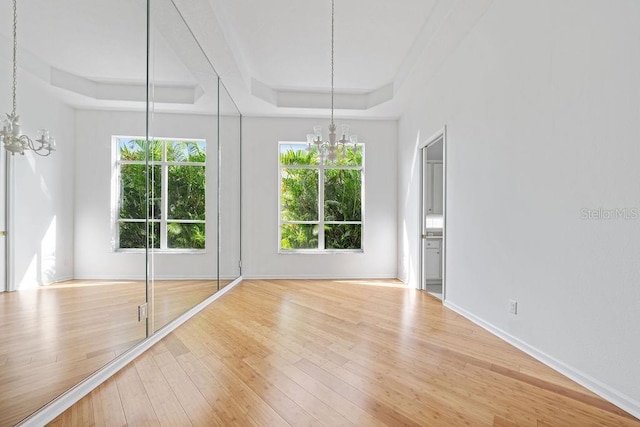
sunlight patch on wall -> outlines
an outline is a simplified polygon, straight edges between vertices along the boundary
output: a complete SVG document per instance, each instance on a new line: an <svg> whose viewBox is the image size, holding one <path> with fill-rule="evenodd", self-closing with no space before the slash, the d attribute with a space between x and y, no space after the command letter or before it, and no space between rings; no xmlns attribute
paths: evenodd
<svg viewBox="0 0 640 427"><path fill-rule="evenodd" d="M40 255L41 259L40 276L40 284L46 284L54 281L56 276L56 259L57 237L57 218L54 216L41 242Z"/></svg>
<svg viewBox="0 0 640 427"><path fill-rule="evenodd" d="M48 200L52 200L52 195L48 185L44 177L41 174L40 179L40 188L44 197Z"/></svg>
<svg viewBox="0 0 640 427"><path fill-rule="evenodd" d="M18 283L17 290L21 290L32 289L37 288L38 284L37 278L38 264L38 256L34 255L29 264L22 279Z"/></svg>
<svg viewBox="0 0 640 427"><path fill-rule="evenodd" d="M22 290L36 288L41 285L54 282L56 273L56 265L57 223L55 215L41 240L39 253L34 255L22 278L18 283L17 289Z"/></svg>
<svg viewBox="0 0 640 427"><path fill-rule="evenodd" d="M419 275L418 264L414 261L420 257L416 257L412 256L412 252L410 246L411 241L408 234L407 225L405 219L402 222L402 237L403 255L399 267L401 276L404 280L406 285L412 288L419 288L419 280L417 276Z"/></svg>

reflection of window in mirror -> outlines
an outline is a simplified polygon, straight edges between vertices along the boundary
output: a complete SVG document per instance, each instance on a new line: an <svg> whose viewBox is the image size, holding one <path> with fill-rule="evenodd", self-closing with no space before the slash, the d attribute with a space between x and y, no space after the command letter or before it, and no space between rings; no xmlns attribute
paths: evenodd
<svg viewBox="0 0 640 427"><path fill-rule="evenodd" d="M112 238L114 250L130 250L145 249L148 236L150 248L171 251L196 251L205 249L206 190L206 140L168 139L157 139L149 141L148 148L144 137L128 137L116 136L112 138L113 146L114 164L112 182L112 207L113 217ZM144 232L147 225L149 233Z"/></svg>
<svg viewBox="0 0 640 427"><path fill-rule="evenodd" d="M364 145L345 147L335 161L330 161L325 158L315 145L301 143L279 142L280 174L280 201L279 248L281 252L330 251L362 251L364 163Z"/></svg>
<svg viewBox="0 0 640 427"><path fill-rule="evenodd" d="M425 228L428 229L442 229L444 225L444 220L443 215L438 214L435 214L431 215L427 215L425 219Z"/></svg>

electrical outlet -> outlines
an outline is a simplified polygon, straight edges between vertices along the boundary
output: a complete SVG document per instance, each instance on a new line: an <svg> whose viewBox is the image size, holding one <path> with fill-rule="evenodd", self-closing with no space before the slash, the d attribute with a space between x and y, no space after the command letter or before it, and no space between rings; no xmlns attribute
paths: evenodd
<svg viewBox="0 0 640 427"><path fill-rule="evenodd" d="M515 315L517 315L517 304L518 304L516 300L509 300L509 313Z"/></svg>

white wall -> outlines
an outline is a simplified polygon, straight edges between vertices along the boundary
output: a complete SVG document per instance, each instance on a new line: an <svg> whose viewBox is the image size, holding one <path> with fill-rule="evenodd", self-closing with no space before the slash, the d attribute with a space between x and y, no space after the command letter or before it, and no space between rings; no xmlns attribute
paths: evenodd
<svg viewBox="0 0 640 427"><path fill-rule="evenodd" d="M219 243L220 253L219 260L220 278L228 280L240 277L241 243L240 238L241 230L240 195L241 191L240 186L241 155L240 146L241 120L239 115L220 115L220 165L221 169L220 186L220 239ZM224 98L220 98L222 103Z"/></svg>
<svg viewBox="0 0 640 427"><path fill-rule="evenodd" d="M12 157L14 176L14 201L13 205L14 231L13 239L14 245L14 289L24 289L72 278L73 270L73 220L74 110L56 100L42 83L23 70L19 70L19 79L17 109L23 133L35 140L39 135L39 129L47 128L58 142L58 150L47 157L40 157L29 151L23 156L17 155ZM7 101L3 106L4 112L10 112L11 106L10 83L8 75L0 80L0 98ZM2 69L9 70L10 65L2 63ZM2 164L2 173L6 170Z"/></svg>
<svg viewBox="0 0 640 427"><path fill-rule="evenodd" d="M254 118L243 118L242 159L243 163L242 226L243 277L321 278L325 277L350 278L396 277L396 182L397 123L393 121L375 121L347 120L352 130L366 146L365 197L364 253L334 254L278 254L277 228L278 224L278 141L304 141L314 125L321 124L326 127L328 119L308 119ZM337 120L338 125L343 121Z"/></svg>
<svg viewBox="0 0 640 427"><path fill-rule="evenodd" d="M640 208L640 25L640 3L636 1L570 0L495 0L482 18L422 91L399 122L399 276L415 285L418 275L418 166L416 145L446 124L448 128L447 171L447 304L524 348L639 416L640 396L640 219L583 220L583 209ZM508 315L508 299L518 300L518 316Z"/></svg>
<svg viewBox="0 0 640 427"><path fill-rule="evenodd" d="M111 139L113 135L145 136L145 113L96 111L78 111L76 117L76 181L75 202L76 208L75 277L83 279L112 279L116 278L143 279L145 272L145 253L113 252L111 246ZM217 207L216 203L217 179L217 118L213 116L166 114L154 114L151 134L160 137L191 138L203 138L207 140L207 232L206 252L201 254L178 254L162 253L154 254L153 274L158 279L189 278L212 278L217 276Z"/></svg>

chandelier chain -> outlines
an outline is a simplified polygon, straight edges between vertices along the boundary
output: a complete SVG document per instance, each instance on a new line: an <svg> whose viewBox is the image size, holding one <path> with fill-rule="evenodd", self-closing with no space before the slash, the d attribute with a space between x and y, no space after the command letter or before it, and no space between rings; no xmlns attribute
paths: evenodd
<svg viewBox="0 0 640 427"><path fill-rule="evenodd" d="M13 0L13 70L12 93L12 112L14 116L16 113L16 102L17 80L17 18L17 0Z"/></svg>
<svg viewBox="0 0 640 427"><path fill-rule="evenodd" d="M334 122L334 23L335 11L334 0L332 0L332 5L331 28L331 124L335 123Z"/></svg>
<svg viewBox="0 0 640 427"><path fill-rule="evenodd" d="M18 46L17 37L17 0L13 0L13 65L12 70L13 74L12 85L12 113L6 115L7 117L0 131L0 144L9 152L13 155L17 153L23 155L26 150L30 150L35 154L42 156L49 156L51 152L56 150L55 139L50 136L49 132L45 129L41 129L41 134L37 139L33 140L27 135L22 133L18 115L16 114L17 106L17 50Z"/></svg>
<svg viewBox="0 0 640 427"><path fill-rule="evenodd" d="M327 164L338 161L341 156L346 158L349 148L352 153L357 153L359 144L357 139L357 135L348 135L349 126L343 124L340 132L338 134L334 119L335 71L335 0L331 0L331 50L330 54L331 58L330 66L331 78L331 106L331 115L328 130L328 138L323 140L322 130L322 126L318 125L313 127L314 134L307 134L307 142L306 151L311 152L317 150L321 164Z"/></svg>

